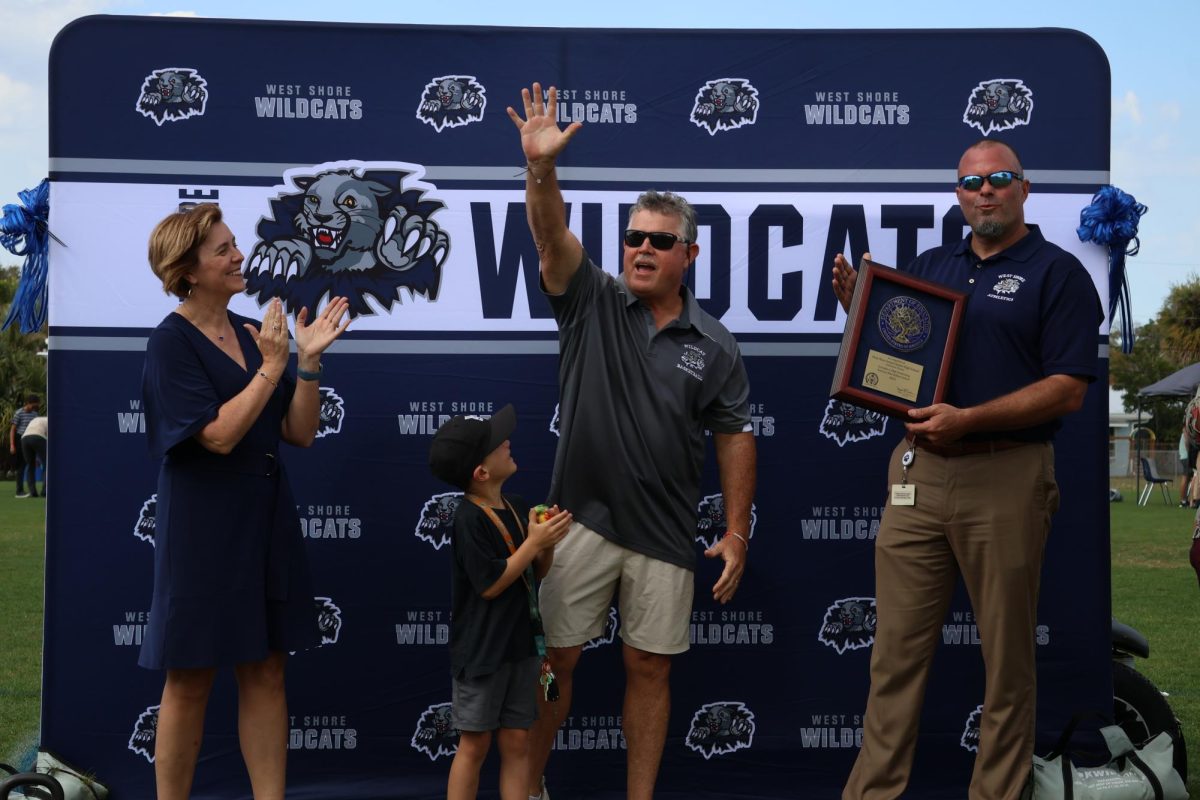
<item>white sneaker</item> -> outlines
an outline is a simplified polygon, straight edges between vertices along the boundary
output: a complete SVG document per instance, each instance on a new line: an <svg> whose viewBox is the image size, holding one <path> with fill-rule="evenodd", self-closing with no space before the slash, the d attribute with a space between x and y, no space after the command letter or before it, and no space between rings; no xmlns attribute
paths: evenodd
<svg viewBox="0 0 1200 800"><path fill-rule="evenodd" d="M16 494L15 497L19 499L28 498L32 496L28 493L19 493L21 494Z"/></svg>

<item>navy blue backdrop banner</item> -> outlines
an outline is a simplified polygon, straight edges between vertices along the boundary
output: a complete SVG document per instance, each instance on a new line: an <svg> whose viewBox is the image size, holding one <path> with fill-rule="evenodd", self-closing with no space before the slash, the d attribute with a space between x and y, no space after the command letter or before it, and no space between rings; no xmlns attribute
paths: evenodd
<svg viewBox="0 0 1200 800"><path fill-rule="evenodd" d="M737 335L746 358L760 467L747 579L729 606L710 601L719 565L700 558L690 652L675 659L669 733L659 782L662 797L836 797L860 744L874 622L873 546L886 493L885 460L903 430L896 422L828 399L844 318L827 279L835 252L903 265L920 251L965 234L952 189L960 152L984 135L1014 144L1034 185L1025 211L1050 239L1078 255L1106 297L1105 251L1076 241L1079 212L1108 177L1110 92L1107 58L1091 39L1069 30L901 31L565 30L378 26L90 16L60 33L51 56L51 227L64 244L52 249L49 401L54 423L48 538L43 743L128 797L152 797L154 737L163 676L135 666L151 594L157 465L148 457L139 385L148 332L174 308L145 263L151 227L182 204L218 202L244 253L248 290L231 307L257 319L269 298L282 297L292 312L344 293L354 300L353 327L324 357L322 427L311 449L285 453L315 579L323 645L289 660L289 797L396 798L440 796L457 739L448 717L449 519L460 497L427 473L430 436L452 414L517 406L513 491L536 503L546 494L557 433L557 333L537 281L537 255L526 225L519 136L504 111L533 80L560 87L559 118L585 123L559 164L570 226L597 262L617 273L626 209L645 188L679 190L699 209L701 254L689 278L701 303ZM1076 710L1111 708L1105 382L1099 379L1058 437L1057 468L1063 500L1049 545L1038 625L1040 742L1046 746ZM968 600L960 589L945 620L922 723L912 797L962 797L974 759L983 686L979 640ZM555 797L623 797L622 672L616 611L604 636L589 644L577 674L575 699L547 774ZM225 673L211 700L194 797L250 797L236 740L236 690ZM695 539L698 553L724 529L720 490L710 456ZM1102 375L1107 373L1106 325L1094 332ZM482 786L495 797L496 773L489 761Z"/></svg>

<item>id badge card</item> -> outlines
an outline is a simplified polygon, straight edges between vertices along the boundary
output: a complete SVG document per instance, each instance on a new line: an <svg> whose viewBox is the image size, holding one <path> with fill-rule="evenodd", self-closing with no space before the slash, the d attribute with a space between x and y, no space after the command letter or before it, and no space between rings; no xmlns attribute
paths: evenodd
<svg viewBox="0 0 1200 800"><path fill-rule="evenodd" d="M890 499L891 504L897 506L915 506L916 485L912 484L893 484L891 488Z"/></svg>

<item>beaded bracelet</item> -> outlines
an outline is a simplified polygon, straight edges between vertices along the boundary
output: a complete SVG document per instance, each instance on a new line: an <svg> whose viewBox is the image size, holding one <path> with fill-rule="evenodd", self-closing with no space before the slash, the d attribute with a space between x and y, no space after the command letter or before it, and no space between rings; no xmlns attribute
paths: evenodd
<svg viewBox="0 0 1200 800"><path fill-rule="evenodd" d="M271 378L264 370L259 370L258 374L269 382L273 386L277 388L278 386L278 381Z"/></svg>

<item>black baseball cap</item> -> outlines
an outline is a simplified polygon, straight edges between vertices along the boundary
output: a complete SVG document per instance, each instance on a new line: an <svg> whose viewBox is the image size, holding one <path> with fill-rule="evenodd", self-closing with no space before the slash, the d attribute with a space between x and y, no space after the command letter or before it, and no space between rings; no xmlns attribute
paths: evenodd
<svg viewBox="0 0 1200 800"><path fill-rule="evenodd" d="M433 437L429 457L430 471L439 479L465 490L469 487L473 471L490 453L510 438L516 424L515 410L509 403L489 418L475 415L461 415L455 416L442 425Z"/></svg>

